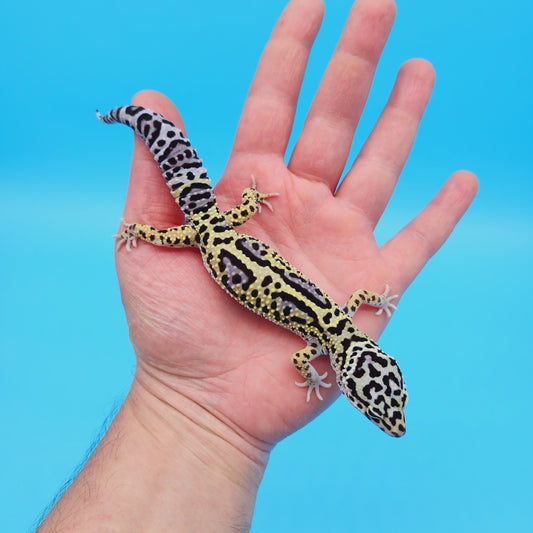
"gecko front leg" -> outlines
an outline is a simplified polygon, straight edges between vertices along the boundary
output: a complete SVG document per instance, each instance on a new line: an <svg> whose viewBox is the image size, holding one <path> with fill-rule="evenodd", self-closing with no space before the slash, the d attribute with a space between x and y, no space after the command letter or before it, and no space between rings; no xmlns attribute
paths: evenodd
<svg viewBox="0 0 533 533"><path fill-rule="evenodd" d="M257 190L254 176L252 174L252 186L243 190L241 204L231 209L224 212L223 214L227 223L233 227L236 227L241 225L252 217L256 212L261 212L262 204L265 204L273 212L273 206L268 202L267 198L279 196L279 193L262 193Z"/></svg>
<svg viewBox="0 0 533 533"><path fill-rule="evenodd" d="M362 303L378 309L376 314L379 315L385 312L389 318L393 311L397 309L396 305L392 304L392 300L398 298L400 295L389 295L390 289L389 285L386 285L384 293L382 294L364 290L359 290L354 292L342 310L345 312L351 317L353 316Z"/></svg>
<svg viewBox="0 0 533 533"><path fill-rule="evenodd" d="M326 372L321 376L309 362L323 353L318 344L314 342L310 342L307 347L293 354L291 360L295 367L305 380L304 382L295 382L298 387L308 387L306 400L309 402L313 390L314 390L319 400L324 400L323 399L320 393L320 387L330 388L331 384L324 381L328 373Z"/></svg>

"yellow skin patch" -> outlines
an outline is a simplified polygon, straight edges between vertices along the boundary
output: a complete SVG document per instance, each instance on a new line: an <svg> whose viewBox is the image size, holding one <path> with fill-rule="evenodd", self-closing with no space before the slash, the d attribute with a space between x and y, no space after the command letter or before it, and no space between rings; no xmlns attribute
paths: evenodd
<svg viewBox="0 0 533 533"><path fill-rule="evenodd" d="M355 291L344 307L340 307L318 287L276 252L256 238L239 233L235 229L261 210L262 203L272 209L267 199L278 194L258 192L252 176L252 186L243 191L241 205L220 213L206 172L195 151L179 129L155 112L137 106L129 106L115 109L100 119L107 123L119 122L129 125L145 140L159 165L175 199L187 216L188 222L181 226L160 230L145 224L126 223L123 231L117 236L117 249L124 243L128 252L140 240L159 246L199 248L205 266L217 283L236 301L265 318L296 333L307 342L307 346L292 355L291 361L304 380L295 384L307 388L307 402L313 393L321 400L320 387L328 388L332 385L325 381L327 374L319 375L310 361L326 353L335 372L338 386L350 402L370 420L388 434L398 437L405 433L404 409L407 397L401 372L395 360L383 352L376 343L354 325L352 317L362 303L377 308L377 314L384 312L389 316L395 308L392 302L396 295L389 296L389 286L382 294L361 290Z"/></svg>

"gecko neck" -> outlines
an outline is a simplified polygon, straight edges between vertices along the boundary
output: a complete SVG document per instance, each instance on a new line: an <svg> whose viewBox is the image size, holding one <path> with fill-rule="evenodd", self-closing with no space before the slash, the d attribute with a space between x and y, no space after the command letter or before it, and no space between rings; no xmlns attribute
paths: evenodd
<svg viewBox="0 0 533 533"><path fill-rule="evenodd" d="M347 322L339 334L331 337L331 341L326 348L329 354L333 368L337 369L338 375L344 371L347 365L347 357L351 354L364 351L365 349L373 351L379 349L376 343L363 332L356 327L350 317L346 315Z"/></svg>

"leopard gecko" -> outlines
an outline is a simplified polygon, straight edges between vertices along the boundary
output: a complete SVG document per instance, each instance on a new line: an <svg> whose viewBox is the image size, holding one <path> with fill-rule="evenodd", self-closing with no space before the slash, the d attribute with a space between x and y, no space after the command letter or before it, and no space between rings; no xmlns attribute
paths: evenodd
<svg viewBox="0 0 533 533"><path fill-rule="evenodd" d="M389 287L381 294L363 290L354 292L344 307L340 306L274 250L256 238L239 233L233 229L250 219L264 204L271 208L267 198L276 195L257 192L255 181L243 191L241 205L224 212L219 211L213 189L201 160L182 131L160 114L139 106L122 106L114 109L104 116L97 112L98 118L105 123L121 123L131 127L146 143L159 166L174 198L187 217L185 225L159 230L146 224L124 223L125 229L118 235L118 248L125 243L128 251L137 244L137 239L156 245L171 247L199 247L206 268L221 288L239 303L265 318L296 333L307 343L306 347L293 354L291 361L304 380L295 384L307 388L307 402L314 391L318 399L322 400L320 387L329 388L331 383L326 382L327 372L320 375L311 364L312 360L323 354L329 355L331 366L335 370L337 384L350 403L387 434L398 438L405 433L405 407L407 396L400 368L394 359L382 351L376 343L354 325L352 317L361 304L372 306L389 315L396 308L392 301L397 295L389 295Z"/></svg>

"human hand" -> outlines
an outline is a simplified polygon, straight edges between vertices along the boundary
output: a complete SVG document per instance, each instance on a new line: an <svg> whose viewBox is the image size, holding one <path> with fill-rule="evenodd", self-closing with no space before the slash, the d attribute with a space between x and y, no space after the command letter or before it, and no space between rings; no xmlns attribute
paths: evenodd
<svg viewBox="0 0 533 533"><path fill-rule="evenodd" d="M323 389L324 401L305 402L306 392L293 384L300 377L290 363L290 354L303 347L302 339L254 314L230 299L210 278L195 248L168 249L142 244L131 254L123 246L116 256L120 287L138 363L132 389L95 452L43 523L38 531L244 531L250 528L256 494L272 445L327 407L338 394L337 388ZM248 186L253 172L260 191L281 193L272 203L275 209L256 215L241 229L269 244L342 305L357 287L381 291L387 282L400 295L444 241L475 196L477 180L467 172L454 173L435 198L408 226L379 248L372 233L391 195L409 151L433 85L433 69L421 59L404 64L380 120L334 195L348 157L353 135L370 87L373 74L396 12L393 0L357 0L318 91L288 166L284 159L306 61L322 17L323 7L321 0L292 0L280 19L265 50L243 112L228 165L216 189L220 207L227 210L239 203L242 189ZM127 220L163 228L180 224L184 221L147 147L136 137L130 183L124 216ZM157 110L184 130L180 114L169 100L153 91L138 94L133 103ZM387 317L361 308L354 319L360 328L375 339L386 325ZM330 367L325 356L315 362L321 374Z"/></svg>
<svg viewBox="0 0 533 533"><path fill-rule="evenodd" d="M455 173L428 206L409 225L379 248L372 233L391 195L410 150L435 79L431 66L423 60L408 61L401 69L390 98L373 131L335 194L382 50L394 19L395 5L389 0L357 0L320 86L288 165L284 161L298 96L310 48L318 30L324 9L320 1L293 0L283 13L264 52L246 102L228 165L215 190L221 210L236 206L253 173L261 192L280 192L280 197L273 200L274 213L265 210L239 229L269 244L342 306L355 289L363 288L380 292L388 282L394 293L402 293L448 236L476 193L477 181L467 172ZM304 346L302 339L255 315L229 298L210 278L196 249L167 249L141 244L135 253L117 252L117 269L132 340L138 359L136 382L180 411L193 404L255 446L266 449L310 420L329 405L339 393L336 388L322 391L326 400L305 402L305 392L293 384L300 377L290 363L291 354ZM124 216L129 222L145 223L161 228L183 224L183 219L147 147L136 138L130 186ZM169 100L152 91L138 94L133 103L156 110L184 129L179 113ZM388 319L363 309L354 316L358 327L377 339ZM326 356L315 362L320 374L330 368ZM203 151L191 139L201 158Z"/></svg>

